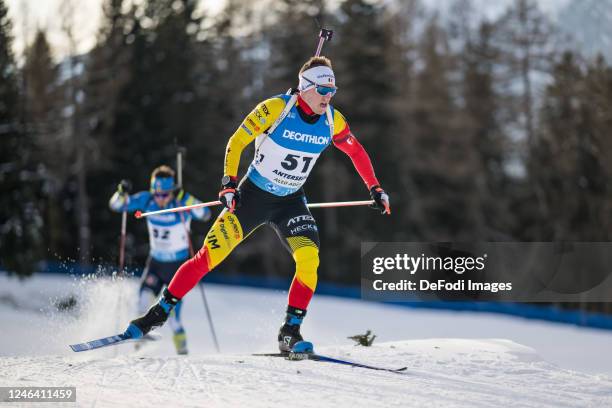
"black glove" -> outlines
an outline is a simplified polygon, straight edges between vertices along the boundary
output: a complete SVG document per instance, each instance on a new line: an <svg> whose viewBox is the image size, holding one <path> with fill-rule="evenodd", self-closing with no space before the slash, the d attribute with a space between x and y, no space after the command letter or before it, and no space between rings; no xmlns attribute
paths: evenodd
<svg viewBox="0 0 612 408"><path fill-rule="evenodd" d="M233 180L226 176L222 180L222 187L219 193L219 199L226 208L228 208L230 213L233 213L240 203L240 195L237 189L237 183Z"/></svg>
<svg viewBox="0 0 612 408"><path fill-rule="evenodd" d="M132 185L130 181L125 179L124 179L122 180L121 180L117 187L117 192L121 195L125 195L130 193L132 189Z"/></svg>
<svg viewBox="0 0 612 408"><path fill-rule="evenodd" d="M371 205L371 208L381 210L381 214L386 214L391 215L390 202L389 196L385 192L379 185L375 185L370 188L370 192L371 198L376 202Z"/></svg>

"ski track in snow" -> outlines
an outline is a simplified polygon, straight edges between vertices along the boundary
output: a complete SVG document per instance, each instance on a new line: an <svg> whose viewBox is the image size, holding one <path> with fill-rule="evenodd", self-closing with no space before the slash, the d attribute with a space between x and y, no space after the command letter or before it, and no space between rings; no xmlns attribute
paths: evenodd
<svg viewBox="0 0 612 408"><path fill-rule="evenodd" d="M389 367L409 366L403 375L312 361L290 362L280 358L260 357L241 354L158 357L150 356L124 355L114 358L92 358L82 362L77 356L6 357L0 361L0 381L6 386L77 385L78 406L156 406L163 404L185 407L218 407L235 406L268 407L287 406L310 407L330 406L377 407L435 406L442 407L488 407L492 406L535 407L612 407L612 381L609 377L590 375L561 369L538 358L533 350L506 340L429 339L382 343L367 349L347 346L335 350L337 356ZM319 352L327 352L323 346Z"/></svg>
<svg viewBox="0 0 612 408"><path fill-rule="evenodd" d="M192 294L185 300L184 315L191 353L188 357L174 355L168 330L159 330L164 339L145 343L137 352L133 343L80 353L71 353L66 344L112 334L116 326L123 327L134 315L136 282L129 281L90 280L86 282L55 277L39 277L21 284L0 275L0 295L12 294L15 298L0 304L4 335L0 339L0 386L76 386L78 407L150 407L170 404L177 407L423 407L612 407L612 374L585 372L560 366L575 362L575 358L542 358L541 351L518 343L520 339L538 345L543 332L552 349L581 351L585 344L595 348L612 339L611 333L498 316L412 310L352 300L316 297L303 331L316 340L316 351L322 354L388 368L409 367L401 374L312 361L287 361L281 358L251 356L253 352L274 351L274 338L284 308L285 294L281 292L210 285L207 290L223 354L214 354L200 299ZM405 339L418 329L427 333L424 321L432 324L446 324L448 333L472 338L443 338ZM78 297L79 313L54 313L48 302L71 293ZM371 327L381 341L368 348L352 346L346 335L362 332ZM474 338L468 332L484 325L491 337L503 332L503 324L520 334L511 339ZM605 356L608 348L590 351ZM73 402L53 405L74 407Z"/></svg>

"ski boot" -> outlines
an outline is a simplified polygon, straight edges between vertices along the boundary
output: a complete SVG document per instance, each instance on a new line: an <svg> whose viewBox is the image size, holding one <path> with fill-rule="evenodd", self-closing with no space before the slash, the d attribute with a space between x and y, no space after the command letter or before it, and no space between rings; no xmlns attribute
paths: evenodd
<svg viewBox="0 0 612 408"><path fill-rule="evenodd" d="M145 336L152 330L163 325L166 321L170 313L179 300L172 295L166 288L158 302L149 309L145 315L131 321L125 333L127 335L134 339L139 339Z"/></svg>
<svg viewBox="0 0 612 408"><path fill-rule="evenodd" d="M175 332L173 336L173 341L178 355L184 355L188 354L187 345L186 335L184 330L182 329L180 330Z"/></svg>
<svg viewBox="0 0 612 408"><path fill-rule="evenodd" d="M295 308L288 305L285 322L280 328L278 336L278 342L280 353L287 354L287 358L295 360L299 360L308 358L308 354L313 354L313 348L312 343L303 340L303 338L300 332L300 326L306 313L306 310Z"/></svg>

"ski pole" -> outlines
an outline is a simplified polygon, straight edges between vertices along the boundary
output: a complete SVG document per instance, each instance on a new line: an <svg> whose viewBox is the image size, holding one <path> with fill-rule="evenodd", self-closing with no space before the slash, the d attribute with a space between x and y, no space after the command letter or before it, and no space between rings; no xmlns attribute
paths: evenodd
<svg viewBox="0 0 612 408"><path fill-rule="evenodd" d="M161 210L146 212L136 211L134 215L137 218L141 218L153 215L168 213L177 212L188 211L194 209L214 206L221 205L221 201L210 201L212 202L201 203L185 206L172 208Z"/></svg>
<svg viewBox="0 0 612 408"><path fill-rule="evenodd" d="M322 28L319 34L319 40L317 48L315 55L315 57L319 57L324 43L326 41L331 41L333 35L333 31L331 30L324 29Z"/></svg>
<svg viewBox="0 0 612 408"><path fill-rule="evenodd" d="M126 234L127 214L127 210L122 211L121 232L120 238L119 259L119 273L123 273L124 266L125 262L125 248Z"/></svg>
<svg viewBox="0 0 612 408"><path fill-rule="evenodd" d="M370 205L374 204L374 200L365 200L363 201L357 201L337 202L317 203L307 204L308 208L331 208L340 207L357 206L361 206Z"/></svg>
<svg viewBox="0 0 612 408"><path fill-rule="evenodd" d="M161 210L146 212L137 211L135 214L135 218L141 218L149 216L167 213L188 211L193 209L206 207L217 206L223 204L219 201L212 201L210 202L197 204ZM323 203L315 203L307 204L308 208L330 208L337 207L360 206L370 205L374 203L374 200L366 200L362 201L331 202Z"/></svg>
<svg viewBox="0 0 612 408"><path fill-rule="evenodd" d="M127 211L125 208L122 212L121 231L120 237L119 260L119 270L117 276L118 277L124 276L125 256L126 227L127 223ZM119 291L119 295L117 299L116 314L117 318L116 323L116 327L118 331L120 323L121 307L123 300L122 292L122 288L120 286ZM117 349L114 353L115 358L118 353Z"/></svg>
<svg viewBox="0 0 612 408"><path fill-rule="evenodd" d="M214 343L217 353L220 353L220 349L212 319L205 292L203 284L201 282L197 285L200 287L200 290L204 306L209 324L209 328L210 328Z"/></svg>

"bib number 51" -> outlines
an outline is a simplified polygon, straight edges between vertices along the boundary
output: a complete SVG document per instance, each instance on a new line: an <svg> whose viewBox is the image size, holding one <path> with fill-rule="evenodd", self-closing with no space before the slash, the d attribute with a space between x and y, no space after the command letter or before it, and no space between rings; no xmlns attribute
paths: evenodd
<svg viewBox="0 0 612 408"><path fill-rule="evenodd" d="M299 164L299 159L301 159L303 163L303 167L300 173L305 173L307 172L313 157L306 156L302 156L291 154L287 154L286 158L281 162L281 166L285 169L291 171L296 169L300 163Z"/></svg>

